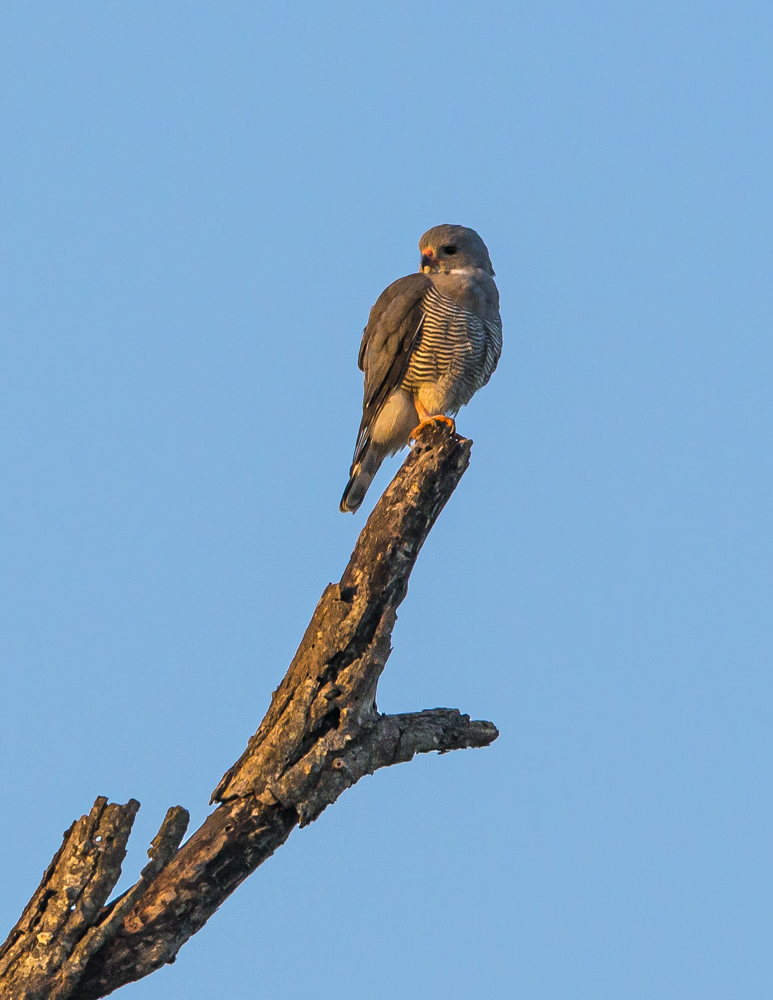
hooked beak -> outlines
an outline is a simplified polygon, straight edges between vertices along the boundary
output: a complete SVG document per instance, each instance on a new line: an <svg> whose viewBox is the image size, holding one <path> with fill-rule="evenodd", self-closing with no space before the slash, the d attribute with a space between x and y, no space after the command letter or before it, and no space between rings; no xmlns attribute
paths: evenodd
<svg viewBox="0 0 773 1000"><path fill-rule="evenodd" d="M423 272L430 270L436 265L437 261L433 248L429 247L423 251L421 258L420 269Z"/></svg>

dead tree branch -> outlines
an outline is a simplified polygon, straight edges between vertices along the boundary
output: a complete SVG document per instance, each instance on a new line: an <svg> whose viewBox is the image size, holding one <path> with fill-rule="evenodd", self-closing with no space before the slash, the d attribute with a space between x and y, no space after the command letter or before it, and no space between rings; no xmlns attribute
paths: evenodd
<svg viewBox="0 0 773 1000"><path fill-rule="evenodd" d="M423 428L418 441L369 518L340 582L326 587L287 674L274 694L267 714L239 760L225 774L211 797L219 805L180 849L189 816L180 806L170 810L149 852L151 859L136 886L108 905L104 905L118 878L138 802L117 806L100 797L89 814L73 824L21 918L0 951L0 994L8 1000L96 1000L174 960L178 951L247 876L283 844L294 827L308 825L349 786L379 768L411 760L415 753L487 746L499 735L493 723L472 720L455 709L435 709L403 715L381 715L376 708L376 686L391 649L390 640L398 606L406 594L408 579L423 542L468 465L471 443L438 424Z"/></svg>

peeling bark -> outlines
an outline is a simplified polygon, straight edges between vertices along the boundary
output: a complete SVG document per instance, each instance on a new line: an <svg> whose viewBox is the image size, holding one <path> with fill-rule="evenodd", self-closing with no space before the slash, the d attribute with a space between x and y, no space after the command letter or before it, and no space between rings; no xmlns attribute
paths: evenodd
<svg viewBox="0 0 773 1000"><path fill-rule="evenodd" d="M9 1000L96 1000L174 960L178 951L247 876L283 844L294 827L308 825L349 786L379 768L411 760L415 753L487 746L499 735L492 723L473 720L450 708L398 715L381 715L376 708L376 686L391 649L391 635L415 560L433 524L469 464L471 443L450 432L444 424L424 427L413 450L375 508L363 530L340 582L326 587L287 674L273 695L267 714L239 760L225 774L212 795L217 807L179 851L188 816L179 806L170 811L149 852L152 859L135 886L108 906L104 904L116 883L138 802L119 807L99 798L90 814L72 825L36 893L0 953L0 989Z"/></svg>

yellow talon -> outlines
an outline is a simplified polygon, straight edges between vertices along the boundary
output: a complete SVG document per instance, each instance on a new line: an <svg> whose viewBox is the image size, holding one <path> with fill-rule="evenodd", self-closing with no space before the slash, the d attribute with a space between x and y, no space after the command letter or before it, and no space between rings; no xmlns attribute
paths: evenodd
<svg viewBox="0 0 773 1000"><path fill-rule="evenodd" d="M420 422L417 426L411 433L409 437L409 443L414 441L423 428L432 423L439 422L446 423L452 433L456 434L456 425L453 419L442 414L431 415L420 402L416 399L415 404L417 412L420 418Z"/></svg>

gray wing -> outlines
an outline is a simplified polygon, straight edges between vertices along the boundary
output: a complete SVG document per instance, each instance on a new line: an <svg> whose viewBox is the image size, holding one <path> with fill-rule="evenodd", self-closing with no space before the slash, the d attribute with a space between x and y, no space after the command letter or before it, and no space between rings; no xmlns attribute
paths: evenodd
<svg viewBox="0 0 773 1000"><path fill-rule="evenodd" d="M413 351L418 343L425 313L422 299L433 284L427 274L415 273L399 279L391 284L381 295L372 309L362 337L358 360L358 364L364 375L363 415L355 448L354 463L358 462L358 455L369 440L369 432L389 396L400 384L405 374Z"/></svg>

